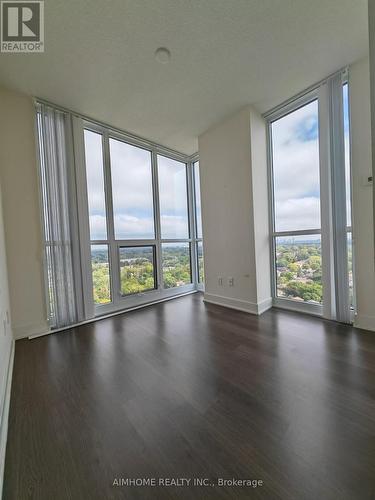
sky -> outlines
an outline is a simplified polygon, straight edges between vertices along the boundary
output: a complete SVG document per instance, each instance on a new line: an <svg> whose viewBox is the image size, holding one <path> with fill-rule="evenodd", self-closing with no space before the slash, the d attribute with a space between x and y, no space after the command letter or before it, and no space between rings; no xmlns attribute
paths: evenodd
<svg viewBox="0 0 375 500"><path fill-rule="evenodd" d="M272 125L273 166L274 176L275 220L275 231L283 231L317 229L321 228L320 213L319 149L318 108L318 101L316 100L276 121ZM350 186L349 133L349 122L347 86L343 88L345 147L345 163L347 186ZM348 225L350 225L350 192L347 188L347 213Z"/></svg>
<svg viewBox="0 0 375 500"><path fill-rule="evenodd" d="M187 197L187 187L186 166L185 164L162 156L158 156L158 169L159 197L161 221L161 238L175 238L189 238Z"/></svg>
<svg viewBox="0 0 375 500"><path fill-rule="evenodd" d="M154 225L151 160L151 152L130 145L114 139L110 139L110 156L111 168L115 234L116 239L154 239ZM169 239L188 238L188 218L186 176L186 164L158 155L158 172L162 238ZM91 240L103 240L107 239L101 136L97 133L85 130L85 147L90 229Z"/></svg>
<svg viewBox="0 0 375 500"><path fill-rule="evenodd" d="M275 231L284 231L320 228L320 200L319 167L318 120L318 101L314 101L274 122L272 126L273 165L274 179L275 213Z"/></svg>
<svg viewBox="0 0 375 500"><path fill-rule="evenodd" d="M103 240L107 239L106 226L105 209L104 180L102 154L101 135L90 131L85 130L84 134L85 144L86 172L88 191L89 217L91 240Z"/></svg>

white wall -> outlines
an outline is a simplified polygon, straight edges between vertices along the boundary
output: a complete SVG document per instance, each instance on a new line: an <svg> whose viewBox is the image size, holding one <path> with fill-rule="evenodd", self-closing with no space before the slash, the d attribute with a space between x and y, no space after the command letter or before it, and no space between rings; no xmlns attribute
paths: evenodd
<svg viewBox="0 0 375 500"><path fill-rule="evenodd" d="M372 172L375 179L375 0L369 0L368 3L369 29L369 59L370 71L371 93L371 113L372 147ZM375 202L373 205L374 215L375 219ZM375 184L374 182L373 191L375 194Z"/></svg>
<svg viewBox="0 0 375 500"><path fill-rule="evenodd" d="M4 236L4 229L2 207L1 184L0 187L0 499L1 493L2 476L4 464L6 441L7 417L9 398L6 402L6 394L8 377L11 369L11 356L13 344L13 338L10 325L10 313L7 272L6 263L6 254Z"/></svg>
<svg viewBox="0 0 375 500"><path fill-rule="evenodd" d="M350 67L350 94L352 171L353 193L353 222L355 275L357 306L357 316L354 324L359 327L375 330L375 283L374 260L374 234L373 201L372 186L365 186L365 180L372 172L371 124L370 103L369 63L367 58L354 64Z"/></svg>
<svg viewBox="0 0 375 500"><path fill-rule="evenodd" d="M267 197L263 198L267 190L266 150L265 145L265 124L250 106L245 108L206 132L199 137L200 172L205 264L205 300L258 313L270 305ZM258 290L259 280L256 273L263 271L263 281ZM234 286L229 286L228 280L231 276L234 280ZM218 282L219 277L224 278L222 287ZM258 266L265 265L262 271ZM257 254L261 250L262 256Z"/></svg>
<svg viewBox="0 0 375 500"><path fill-rule="evenodd" d="M9 300L8 281L6 263L6 254L4 236L4 229L2 208L1 199L1 185L0 187L0 406L0 417L2 414L2 406L8 365L13 337L11 332L10 309Z"/></svg>
<svg viewBox="0 0 375 500"><path fill-rule="evenodd" d="M43 277L41 223L39 202L34 121L35 113L33 102L31 97L0 88L0 178L3 194L3 204L11 309L13 331L16 338L47 331Z"/></svg>
<svg viewBox="0 0 375 500"><path fill-rule="evenodd" d="M263 304L263 307L268 307L271 293L270 288L271 277L270 264L269 225L268 181L267 166L267 148L266 125L264 120L256 111L252 110L250 114L251 151L253 211L255 250L256 268L259 271L256 273L257 285L257 298L258 304Z"/></svg>

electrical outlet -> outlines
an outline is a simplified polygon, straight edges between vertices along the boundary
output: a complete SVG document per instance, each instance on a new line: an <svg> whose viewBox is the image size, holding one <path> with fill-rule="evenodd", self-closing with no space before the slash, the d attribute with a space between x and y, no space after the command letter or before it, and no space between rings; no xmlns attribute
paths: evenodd
<svg viewBox="0 0 375 500"><path fill-rule="evenodd" d="M373 182L373 176L370 174L363 176L363 185L366 186L372 186Z"/></svg>
<svg viewBox="0 0 375 500"><path fill-rule="evenodd" d="M230 286L234 286L234 281L233 277L229 277L228 280L228 285Z"/></svg>
<svg viewBox="0 0 375 500"><path fill-rule="evenodd" d="M222 277L218 277L218 285L221 286L223 285L223 278Z"/></svg>

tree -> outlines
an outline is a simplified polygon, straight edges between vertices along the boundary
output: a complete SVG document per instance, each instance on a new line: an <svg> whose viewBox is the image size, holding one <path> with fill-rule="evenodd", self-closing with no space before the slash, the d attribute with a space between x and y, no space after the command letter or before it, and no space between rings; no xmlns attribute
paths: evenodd
<svg viewBox="0 0 375 500"><path fill-rule="evenodd" d="M296 263L289 263L288 266L289 271L293 274L297 274L300 268L300 266Z"/></svg>
<svg viewBox="0 0 375 500"><path fill-rule="evenodd" d="M313 255L309 257L308 262L311 269L315 271L321 268L321 257L318 255Z"/></svg>
<svg viewBox="0 0 375 500"><path fill-rule="evenodd" d="M297 297L301 298L305 301L311 301L322 302L322 286L319 284L312 281L304 283L305 282L291 281L287 285L285 290L286 294L293 297Z"/></svg>

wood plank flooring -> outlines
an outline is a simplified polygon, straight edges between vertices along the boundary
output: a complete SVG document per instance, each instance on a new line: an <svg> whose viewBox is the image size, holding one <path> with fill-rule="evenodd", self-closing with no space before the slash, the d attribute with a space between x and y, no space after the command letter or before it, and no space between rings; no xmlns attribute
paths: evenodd
<svg viewBox="0 0 375 500"><path fill-rule="evenodd" d="M138 499L317 499L363 500L375 498L375 334L300 314L273 309L258 317L204 303L201 294L194 294L43 338L17 341L16 345L3 499L79 500ZM137 479L190 480L189 486L126 486L126 480ZM261 486L218 485L220 478L263 481ZM206 486L193 485L194 478L208 481Z"/></svg>

